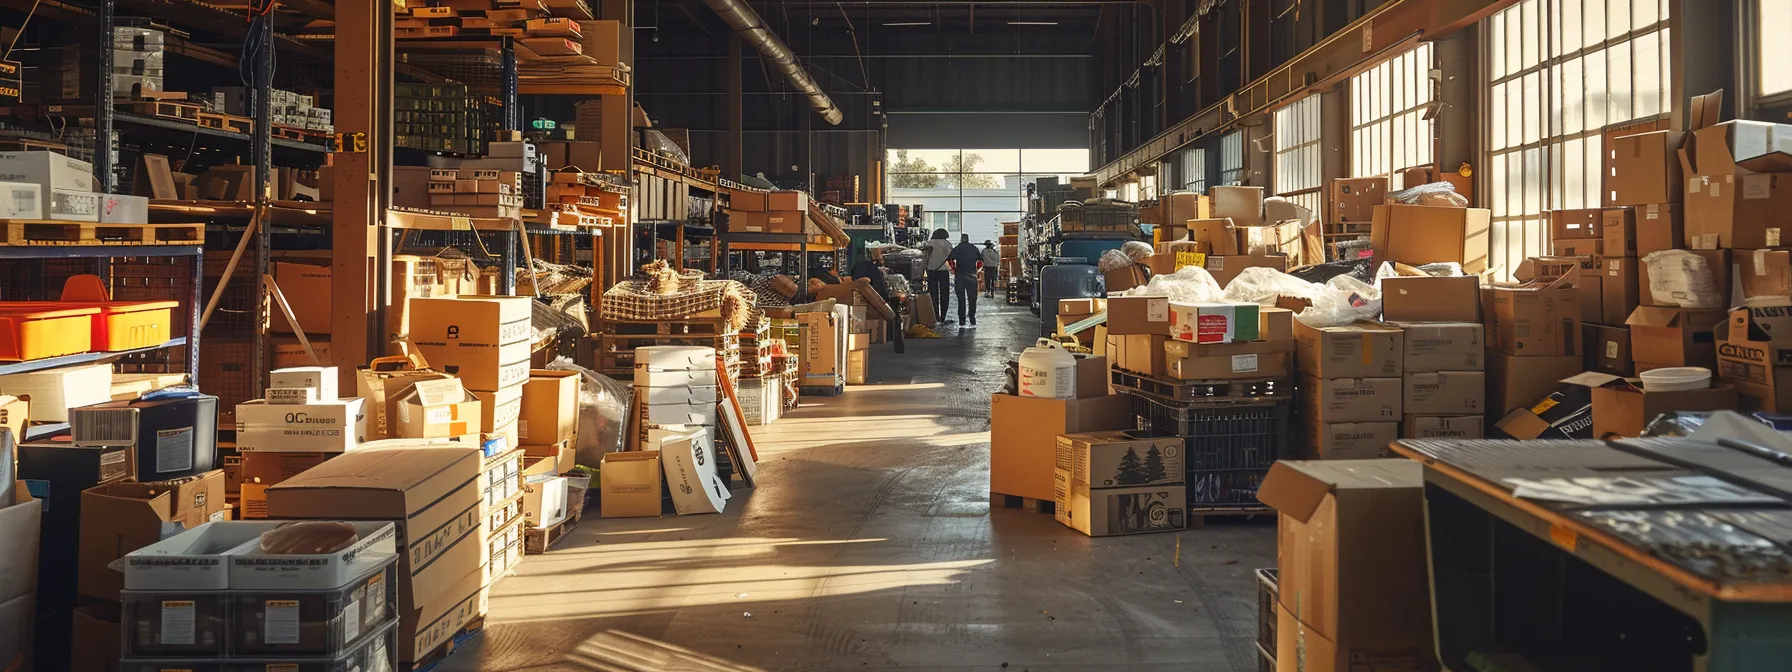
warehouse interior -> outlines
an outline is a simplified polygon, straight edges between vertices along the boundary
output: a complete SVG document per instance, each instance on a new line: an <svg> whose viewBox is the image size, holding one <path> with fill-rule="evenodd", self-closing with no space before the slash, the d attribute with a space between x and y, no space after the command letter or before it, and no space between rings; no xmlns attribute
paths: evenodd
<svg viewBox="0 0 1792 672"><path fill-rule="evenodd" d="M0 672L616 670L1438 671L1792 670L1792 243L1792 78L1786 0L0 0L0 540Z"/></svg>

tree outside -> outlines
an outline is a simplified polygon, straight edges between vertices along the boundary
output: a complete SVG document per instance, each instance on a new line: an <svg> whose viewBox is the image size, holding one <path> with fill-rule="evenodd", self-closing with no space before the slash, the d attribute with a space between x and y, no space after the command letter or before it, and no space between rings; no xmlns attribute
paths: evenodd
<svg viewBox="0 0 1792 672"><path fill-rule="evenodd" d="M935 167L924 158L918 157L911 158L908 151L899 149L888 171L892 188L930 189L935 188L958 189L992 189L1001 186L995 175L974 174L978 164L984 162L984 157L975 153L957 152L941 166Z"/></svg>

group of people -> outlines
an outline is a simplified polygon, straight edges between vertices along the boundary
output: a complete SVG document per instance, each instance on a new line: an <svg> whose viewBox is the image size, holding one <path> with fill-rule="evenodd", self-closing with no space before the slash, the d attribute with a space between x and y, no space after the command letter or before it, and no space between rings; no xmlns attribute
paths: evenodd
<svg viewBox="0 0 1792 672"><path fill-rule="evenodd" d="M924 247L926 277L929 293L942 323L951 323L948 308L951 292L956 292L958 303L958 324L968 329L977 326L976 305L978 294L978 274L983 274L984 296L993 298L1001 252L987 239L980 249L971 242L968 234L961 234L960 242L955 246L949 244L949 233L944 229L935 229Z"/></svg>

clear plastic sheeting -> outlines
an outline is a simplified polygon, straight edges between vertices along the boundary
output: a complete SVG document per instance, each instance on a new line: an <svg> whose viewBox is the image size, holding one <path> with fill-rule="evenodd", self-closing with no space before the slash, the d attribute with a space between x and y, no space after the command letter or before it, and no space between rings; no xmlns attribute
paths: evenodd
<svg viewBox="0 0 1792 672"><path fill-rule="evenodd" d="M1122 252L1135 263L1143 263L1154 254L1155 250L1151 244L1140 241L1127 241L1118 249Z"/></svg>
<svg viewBox="0 0 1792 672"><path fill-rule="evenodd" d="M690 163L689 158L685 151L659 131L648 129L645 134L647 147L654 153L674 159L680 163L688 165Z"/></svg>
<svg viewBox="0 0 1792 672"><path fill-rule="evenodd" d="M1252 267L1245 269L1229 283L1224 292L1224 300L1234 302L1244 302L1274 305L1279 297L1292 297L1311 301L1317 299L1324 289L1324 285L1307 281L1269 267Z"/></svg>
<svg viewBox="0 0 1792 672"><path fill-rule="evenodd" d="M578 423L575 442L576 463L583 465L598 465L606 453L626 450L625 435L633 392L630 386L577 365L567 358L560 358L548 364L547 369L578 372L581 376L578 403Z"/></svg>
<svg viewBox="0 0 1792 672"><path fill-rule="evenodd" d="M1396 204L1465 208L1469 206L1468 200L1456 192L1454 185L1448 182L1435 182L1413 187L1389 194Z"/></svg>
<svg viewBox="0 0 1792 672"><path fill-rule="evenodd" d="M1230 282L1223 296L1224 300L1272 305L1283 296L1307 301L1309 306L1295 315L1302 323L1315 328L1344 325L1362 319L1374 319L1381 311L1381 293L1376 287L1347 274L1333 276L1323 284L1310 282L1267 267L1248 268Z"/></svg>
<svg viewBox="0 0 1792 672"><path fill-rule="evenodd" d="M1143 296L1167 296L1173 301L1186 303L1213 302L1224 301L1224 294L1216 280L1205 269L1195 266L1186 266L1171 274L1158 275L1151 278L1147 284L1128 291L1126 295Z"/></svg>
<svg viewBox="0 0 1792 672"><path fill-rule="evenodd" d="M1101 271L1105 272L1123 269L1134 264L1134 260L1119 249L1110 249L1103 252L1097 264Z"/></svg>
<svg viewBox="0 0 1792 672"><path fill-rule="evenodd" d="M1649 284L1647 288L1656 304L1689 308L1724 308L1725 298L1719 292L1711 266L1702 256L1683 250L1664 250L1649 254L1642 259L1647 268Z"/></svg>
<svg viewBox="0 0 1792 672"><path fill-rule="evenodd" d="M1341 275L1347 275L1366 281L1373 279L1373 263L1371 258L1357 258L1353 259L1304 266L1290 271L1290 275L1307 282L1322 283L1333 277Z"/></svg>

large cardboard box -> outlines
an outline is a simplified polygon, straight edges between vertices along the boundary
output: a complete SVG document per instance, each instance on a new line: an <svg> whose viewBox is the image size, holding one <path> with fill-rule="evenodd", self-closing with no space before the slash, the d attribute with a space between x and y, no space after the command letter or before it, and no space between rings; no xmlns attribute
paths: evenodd
<svg viewBox="0 0 1792 672"><path fill-rule="evenodd" d="M1472 415L1485 413L1486 375L1481 371L1459 371L1413 372L1409 371L1404 378L1404 395L1402 405L1404 413L1414 415Z"/></svg>
<svg viewBox="0 0 1792 672"><path fill-rule="evenodd" d="M1338 327L1314 328L1296 320L1294 326L1297 367L1303 376L1323 378L1398 377L1404 372L1404 334L1399 328L1368 322L1362 322Z"/></svg>
<svg viewBox="0 0 1792 672"><path fill-rule="evenodd" d="M1423 416L1407 415L1403 421L1403 438L1422 439L1483 439L1487 418L1483 415L1475 415L1443 416Z"/></svg>
<svg viewBox="0 0 1792 672"><path fill-rule="evenodd" d="M1190 192L1174 192L1160 197L1160 206L1164 211L1164 222L1167 227L1175 228L1184 227L1189 220L1208 219L1212 217L1212 201L1207 195Z"/></svg>
<svg viewBox="0 0 1792 672"><path fill-rule="evenodd" d="M1061 435L1056 438L1056 468L1070 468L1073 480L1098 489L1107 488L1182 484L1186 477L1184 441L1179 437L1151 437L1128 431L1112 430Z"/></svg>
<svg viewBox="0 0 1792 672"><path fill-rule="evenodd" d="M272 264L274 280L291 309L300 326L308 336L315 334L328 334L331 330L331 295L332 275L331 266L292 262L276 262ZM271 307L272 316L270 324L275 333L293 333L294 329L279 307Z"/></svg>
<svg viewBox="0 0 1792 672"><path fill-rule="evenodd" d="M1490 416L1500 416L1515 409L1529 407L1555 390L1559 381L1585 370L1583 357L1575 355L1553 356L1515 356L1490 351L1487 362L1488 399L1486 405Z"/></svg>
<svg viewBox="0 0 1792 672"><path fill-rule="evenodd" d="M1331 181L1327 213L1322 219L1327 223L1367 222L1372 220L1374 207L1385 203L1389 189L1389 182L1387 177L1367 177L1363 178L1336 178Z"/></svg>
<svg viewBox="0 0 1792 672"><path fill-rule="evenodd" d="M420 356L375 358L368 366L357 370L357 395L365 400L366 427L364 428L365 436L370 440L396 437L395 424L397 402L418 382L452 378L449 374L430 368L429 362Z"/></svg>
<svg viewBox="0 0 1792 672"><path fill-rule="evenodd" d="M1682 144L1682 132L1663 130L1616 137L1612 141L1612 173L1607 179L1607 204L1617 206L1639 206L1676 202L1682 199L1685 186L1677 153Z"/></svg>
<svg viewBox="0 0 1792 672"><path fill-rule="evenodd" d="M1392 322L1479 322L1480 298L1479 277L1470 275L1453 277L1407 276L1385 278L1381 280L1383 319Z"/></svg>
<svg viewBox="0 0 1792 672"><path fill-rule="evenodd" d="M1685 238L1681 204L1676 203L1641 206L1636 207L1637 248L1636 255L1639 259L1654 252L1672 249L1681 249L1685 247Z"/></svg>
<svg viewBox="0 0 1792 672"><path fill-rule="evenodd" d="M1738 403L1738 390L1728 385L1719 385L1705 389L1670 391L1650 391L1643 388L1640 382L1612 376L1611 381L1592 390L1593 433L1595 438L1640 436L1647 424L1661 413L1736 410Z"/></svg>
<svg viewBox="0 0 1792 672"><path fill-rule="evenodd" d="M1392 421L1366 422L1324 422L1308 419L1304 426L1310 452L1302 456L1308 459L1333 460L1373 459L1383 457L1389 444L1400 438L1400 423Z"/></svg>
<svg viewBox="0 0 1792 672"><path fill-rule="evenodd" d="M1551 241L1574 240L1603 240L1604 209L1553 210L1548 213L1551 230Z"/></svg>
<svg viewBox="0 0 1792 672"><path fill-rule="evenodd" d="M1186 303L1172 301L1169 333L1172 339L1198 343L1220 343L1259 341L1260 305L1254 302L1232 302Z"/></svg>
<svg viewBox="0 0 1792 672"><path fill-rule="evenodd" d="M662 508L662 470L659 451L613 452L604 454L600 471L600 503L601 517L660 517Z"/></svg>
<svg viewBox="0 0 1792 672"><path fill-rule="evenodd" d="M434 366L460 377L468 389L482 391L496 390L524 382L527 378L533 299L525 297L469 295L412 299L410 303L411 338L418 351Z"/></svg>
<svg viewBox="0 0 1792 672"><path fill-rule="evenodd" d="M475 447L442 447L443 443L416 442L401 439L336 457L266 490L270 519L387 520L398 525L399 560L397 585L400 614L411 614L447 598L452 602L463 596L453 589L463 577L480 570L483 548L480 542L483 453ZM401 618L399 641L412 640L429 621Z"/></svg>
<svg viewBox="0 0 1792 672"><path fill-rule="evenodd" d="M1307 420L1316 423L1365 422L1397 422L1403 413L1404 380L1400 378L1341 378L1319 379L1303 375L1300 380L1301 403Z"/></svg>
<svg viewBox="0 0 1792 672"><path fill-rule="evenodd" d="M1631 257L1609 257L1602 260L1598 277L1601 293L1599 304L1600 309L1599 318L1595 322L1602 324L1622 324L1642 301L1639 282L1639 260Z"/></svg>
<svg viewBox="0 0 1792 672"><path fill-rule="evenodd" d="M1603 254L1611 256L1632 257L1637 256L1637 232L1635 212L1632 207L1603 209L1601 227L1603 243Z"/></svg>
<svg viewBox="0 0 1792 672"><path fill-rule="evenodd" d="M157 483L115 482L99 485L84 491L81 496L80 544L78 589L81 596L116 602L123 587L123 575L107 566L130 552L155 543L174 533L225 519L225 479L222 471L211 471L197 476Z"/></svg>
<svg viewBox="0 0 1792 672"><path fill-rule="evenodd" d="M1165 296L1115 296L1108 299L1107 307L1108 319L1107 326L1109 335L1155 334L1167 336L1169 332L1169 298Z"/></svg>
<svg viewBox="0 0 1792 672"><path fill-rule="evenodd" d="M1483 313L1487 321L1486 337L1489 349L1511 355L1540 356L1579 355L1581 351L1580 336L1581 319L1577 283L1580 271L1577 265L1559 266L1563 274L1552 277L1535 277L1521 284L1488 286L1482 289Z"/></svg>
<svg viewBox="0 0 1792 672"><path fill-rule="evenodd" d="M1409 375L1416 372L1449 371L1482 371L1485 367L1485 350L1484 327L1478 323L1466 322L1431 322L1427 323L1390 323L1403 330L1403 371Z"/></svg>
<svg viewBox="0 0 1792 672"><path fill-rule="evenodd" d="M1052 500L1057 436L1101 430L1130 429L1136 426L1129 397L1120 395L1064 400L1023 397L997 394L991 398L990 492L1041 500Z"/></svg>
<svg viewBox="0 0 1792 672"><path fill-rule="evenodd" d="M1088 483L1074 480L1071 470L1057 467L1054 471L1054 518L1060 523L1093 537L1180 530L1186 527L1186 488L1181 485L1164 485L1106 488L1091 488Z"/></svg>
<svg viewBox="0 0 1792 672"><path fill-rule="evenodd" d="M1584 325L1586 349L1586 366L1588 371L1596 371L1623 376L1633 375L1636 371L1630 344L1630 332L1624 326Z"/></svg>
<svg viewBox="0 0 1792 672"><path fill-rule="evenodd" d="M466 390L457 378L418 382L396 402L396 434L403 438L447 438L476 434L481 431L480 416L484 403L477 395Z"/></svg>
<svg viewBox="0 0 1792 672"><path fill-rule="evenodd" d="M1759 299L1767 297L1792 297L1792 252L1781 250L1736 250L1732 251L1742 296L1746 299Z"/></svg>
<svg viewBox="0 0 1792 672"><path fill-rule="evenodd" d="M263 400L254 400L236 405L236 449L240 452L319 452L340 453L354 450L362 442L368 440L368 424L364 398L349 398L311 404L270 404Z"/></svg>
<svg viewBox="0 0 1792 672"><path fill-rule="evenodd" d="M1347 671L1356 667L1347 661L1374 660L1390 669L1419 670L1434 668L1421 464L1405 459L1327 461L1281 461L1272 466L1259 491L1259 499L1278 511L1278 602L1283 614L1278 625L1278 660L1303 661L1305 670Z"/></svg>
<svg viewBox="0 0 1792 672"><path fill-rule="evenodd" d="M1245 186L1217 186L1209 188L1209 194L1212 200L1212 217L1217 218L1229 218L1236 226L1257 226L1262 224L1263 197L1264 191L1263 187Z"/></svg>
<svg viewBox="0 0 1792 672"><path fill-rule="evenodd" d="M1283 377L1293 374L1294 342L1290 339L1224 344L1199 344L1170 339L1164 343L1165 355L1163 375L1180 380L1214 380Z"/></svg>
<svg viewBox="0 0 1792 672"><path fill-rule="evenodd" d="M1416 266L1438 262L1459 262L1466 273L1477 274L1486 270L1489 247L1490 211L1478 208L1460 208L1408 205L1381 205L1374 208L1371 230L1371 246L1376 252L1376 261L1391 261Z"/></svg>
<svg viewBox="0 0 1792 672"><path fill-rule="evenodd" d="M1716 328L1718 367L1715 371L1717 379L1723 383L1735 386L1739 390L1741 410L1761 410L1780 413L1792 412L1792 305L1783 304L1777 305L1740 308L1730 312L1725 322Z"/></svg>
<svg viewBox="0 0 1792 672"><path fill-rule="evenodd" d="M1186 222L1188 241L1192 243L1193 249L1186 247L1169 247L1158 252L1197 253L1208 255L1236 255L1241 253L1234 220L1224 217L1193 219ZM1175 263L1170 266L1170 272L1181 266L1199 263L1204 260L1185 256L1179 256L1172 259ZM1175 241L1166 241L1165 245Z"/></svg>
<svg viewBox="0 0 1792 672"><path fill-rule="evenodd" d="M1716 346L1715 327L1727 319L1726 311L1719 309L1688 309L1641 306L1625 320L1630 329L1631 353L1635 361L1662 366L1697 366L1716 368Z"/></svg>
<svg viewBox="0 0 1792 672"><path fill-rule="evenodd" d="M518 435L523 444L548 445L572 439L578 423L578 401L581 376L578 372L542 369L530 370L529 380L522 386L521 409L518 424Z"/></svg>
<svg viewBox="0 0 1792 672"><path fill-rule="evenodd" d="M802 313L797 315L801 330L801 347L799 351L799 360L804 376L844 373L839 367L845 344L838 340L838 319L832 313Z"/></svg>
<svg viewBox="0 0 1792 672"><path fill-rule="evenodd" d="M1736 175L1701 175L1689 181L1684 206L1684 227L1686 244L1693 249L1755 249L1781 245L1782 230L1792 225L1792 176L1780 172ZM1702 155L1705 143L1700 141Z"/></svg>

